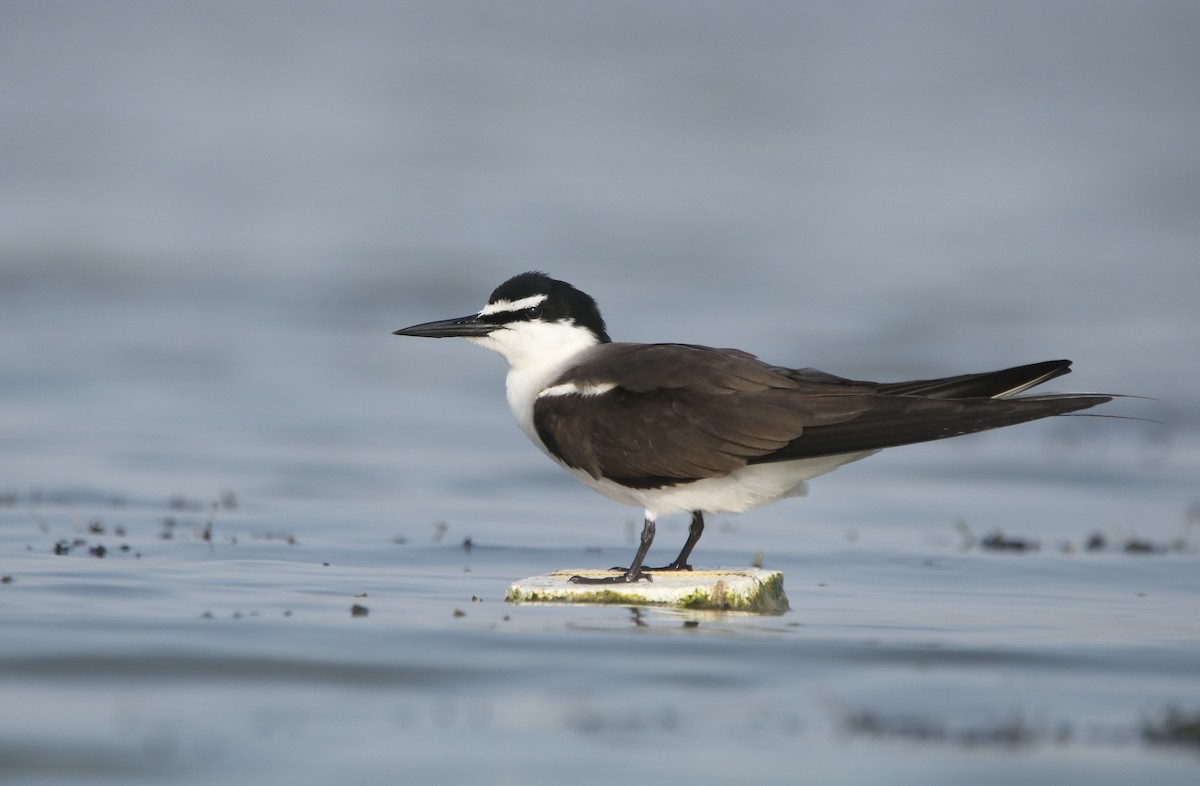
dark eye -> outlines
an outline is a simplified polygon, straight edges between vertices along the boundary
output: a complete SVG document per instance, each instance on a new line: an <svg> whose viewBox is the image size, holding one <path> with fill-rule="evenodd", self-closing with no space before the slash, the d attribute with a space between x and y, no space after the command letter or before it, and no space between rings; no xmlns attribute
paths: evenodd
<svg viewBox="0 0 1200 786"><path fill-rule="evenodd" d="M530 319L536 319L541 317L543 313L543 308L541 304L526 308L525 312Z"/></svg>

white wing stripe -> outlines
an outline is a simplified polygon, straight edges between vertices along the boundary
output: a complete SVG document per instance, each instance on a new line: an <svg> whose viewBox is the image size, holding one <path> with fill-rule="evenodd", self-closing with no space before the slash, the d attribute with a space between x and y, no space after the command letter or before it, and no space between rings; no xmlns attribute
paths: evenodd
<svg viewBox="0 0 1200 786"><path fill-rule="evenodd" d="M618 386L614 383L580 384L569 382L544 389L538 393L537 398L572 395L589 396L597 396L609 392Z"/></svg>

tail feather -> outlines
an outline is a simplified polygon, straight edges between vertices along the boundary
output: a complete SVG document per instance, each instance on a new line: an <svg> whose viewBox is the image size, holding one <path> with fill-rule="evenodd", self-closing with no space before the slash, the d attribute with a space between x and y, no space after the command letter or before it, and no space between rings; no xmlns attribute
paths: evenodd
<svg viewBox="0 0 1200 786"><path fill-rule="evenodd" d="M752 459L751 463L777 462L864 451L937 440L1013 425L1090 408L1111 401L1111 396L1095 394L1055 394L1009 398L982 398L948 399L912 396L875 396L868 411L850 420L830 425L807 427L802 435L774 453Z"/></svg>
<svg viewBox="0 0 1200 786"><path fill-rule="evenodd" d="M1070 372L1070 360L1053 360L989 372L885 384L860 382L833 377L823 379L817 371L806 369L793 372L798 379L835 386L844 385L845 395L860 396L849 388L868 388L867 405L861 414L839 422L805 428L803 434L774 453L752 459L752 463L777 462L873 450L952 437L1075 412L1106 403L1113 397L1100 394L1052 394L1017 395L1035 386Z"/></svg>
<svg viewBox="0 0 1200 786"><path fill-rule="evenodd" d="M1069 373L1071 362L1067 360L1053 360L991 372L961 375L952 377L877 385L877 392L887 395L919 396L943 399L982 398L1008 398L1047 381Z"/></svg>

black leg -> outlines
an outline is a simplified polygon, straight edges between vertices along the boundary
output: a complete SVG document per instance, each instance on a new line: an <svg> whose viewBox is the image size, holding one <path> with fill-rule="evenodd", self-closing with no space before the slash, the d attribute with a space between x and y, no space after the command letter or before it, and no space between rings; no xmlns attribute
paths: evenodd
<svg viewBox="0 0 1200 786"><path fill-rule="evenodd" d="M606 584L631 583L641 580L651 581L652 577L647 573L643 571L642 565L646 555L653 541L655 533L655 520L648 515L645 519L638 549L629 568L620 575L594 578L576 575L570 578L570 582L578 584Z"/></svg>
<svg viewBox="0 0 1200 786"><path fill-rule="evenodd" d="M666 566L655 568L647 568L644 570L657 571L691 571L692 567L687 561L693 549L703 533L704 523L702 511L697 510L692 512L692 517L689 529L689 535L681 551L675 560Z"/></svg>

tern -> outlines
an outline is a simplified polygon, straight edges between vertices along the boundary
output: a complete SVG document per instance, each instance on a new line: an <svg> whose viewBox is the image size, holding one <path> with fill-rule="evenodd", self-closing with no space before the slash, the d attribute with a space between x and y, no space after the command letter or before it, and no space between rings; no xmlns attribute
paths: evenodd
<svg viewBox="0 0 1200 786"><path fill-rule="evenodd" d="M678 343L613 343L595 300L571 285L538 271L515 275L496 288L481 311L462 317L418 324L395 331L394 336L459 337L497 353L507 361L506 397L519 428L533 443L580 482L615 501L644 509L644 523L637 551L628 568L613 568L613 575L597 578L571 577L575 583L623 583L652 579L652 572L692 570L688 560L704 529L704 513L738 513L787 497L804 495L808 480L886 448L953 437L1087 409L1112 400L1102 394L1018 394L1071 371L1069 360L1052 360L990 372L885 384L844 378L810 368L793 369L769 364L744 351ZM660 516L685 512L692 514L686 543L674 561L660 568L643 567Z"/></svg>

